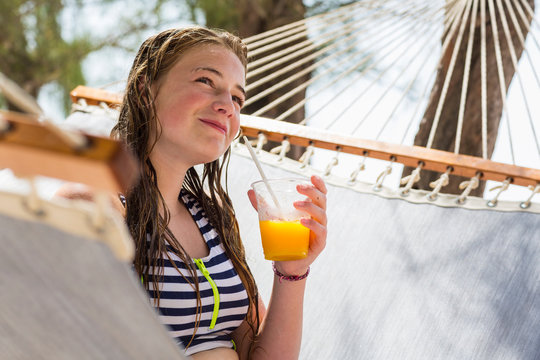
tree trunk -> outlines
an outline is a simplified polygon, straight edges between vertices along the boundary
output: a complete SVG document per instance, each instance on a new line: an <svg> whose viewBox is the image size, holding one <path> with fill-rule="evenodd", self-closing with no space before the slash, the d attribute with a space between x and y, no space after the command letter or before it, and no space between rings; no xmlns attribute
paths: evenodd
<svg viewBox="0 0 540 360"><path fill-rule="evenodd" d="M459 153L475 156L482 157L481 90L481 27L480 9L475 20L475 28L466 102ZM460 47L435 136L433 141L432 148L446 151L454 151L462 85L469 32L469 26L467 23ZM487 158L491 158L494 148L503 109L496 60L492 24L487 0L479 0L486 1L486 22L487 114ZM426 147L450 61L459 31L459 24L447 49L440 59L436 80L432 89L429 102L414 141L414 145ZM511 57L508 43L506 39L499 10L494 2L498 33L504 71L505 87L507 91L515 71ZM431 171L421 171L421 180L414 186L421 189L430 190L429 183L439 178L441 174ZM506 17L517 58L521 56L523 49L516 30L509 16L502 14ZM460 183L467 179L457 176L450 176L450 184L442 189L446 193L458 194L463 191L458 188ZM482 196L486 183L482 181L479 187L470 194L474 196ZM522 33L526 36L528 28L519 20ZM412 168L404 168L403 176L410 174ZM534 0L527 0L530 6L534 9ZM506 15L508 10L505 4L502 4ZM528 17L529 26L532 19Z"/></svg>

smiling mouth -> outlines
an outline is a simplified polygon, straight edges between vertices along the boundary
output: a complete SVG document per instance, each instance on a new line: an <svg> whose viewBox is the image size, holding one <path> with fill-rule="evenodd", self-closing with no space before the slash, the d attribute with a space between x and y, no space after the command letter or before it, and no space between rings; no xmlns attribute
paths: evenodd
<svg viewBox="0 0 540 360"><path fill-rule="evenodd" d="M209 126L219 131L223 134L225 134L227 133L227 129L218 123L202 119L200 119L200 121Z"/></svg>

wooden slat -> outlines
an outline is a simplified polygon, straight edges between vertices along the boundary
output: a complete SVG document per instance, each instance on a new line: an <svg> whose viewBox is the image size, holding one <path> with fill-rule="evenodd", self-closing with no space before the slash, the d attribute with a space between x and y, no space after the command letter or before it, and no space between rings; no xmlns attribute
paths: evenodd
<svg viewBox="0 0 540 360"><path fill-rule="evenodd" d="M286 136L291 144L306 146L311 144L315 147L331 150L335 150L339 147L341 152L359 155L365 155L372 158L390 161L392 157L399 163L416 168L420 161L424 163L423 169L444 173L450 165L453 169L452 174L468 177L474 177L479 171L482 175L480 179L485 180L503 181L510 177L513 184L525 186L540 183L540 170L506 164L466 155L457 155L453 153L416 146L406 146L387 143L378 141L361 139L349 136L331 133L325 130L257 117L242 114L241 121L241 128L244 134L251 137L257 137L261 131L269 140L281 142Z"/></svg>
<svg viewBox="0 0 540 360"><path fill-rule="evenodd" d="M78 150L70 147L55 134L42 124L34 117L0 110L0 119L7 121L9 125L9 130L0 134L0 168L11 168L17 176L26 177L37 175L52 177L74 182L84 183L97 188L115 192L125 192L134 182L138 175L137 165L133 156L121 142L108 138L89 135L85 135L88 140L88 147Z"/></svg>
<svg viewBox="0 0 540 360"><path fill-rule="evenodd" d="M120 94L111 92L101 89L92 88L84 86L78 86L70 92L71 101L75 103L80 99L85 99L88 105L98 105L103 102L112 107L119 105L122 101L122 95Z"/></svg>
<svg viewBox="0 0 540 360"><path fill-rule="evenodd" d="M482 180L492 180L501 182L511 177L513 184L524 186L540 184L540 170L501 163L472 156L454 154L454 153L415 146L406 146L387 143L379 141L361 139L354 137L332 133L324 130L253 116L241 115L241 129L246 136L256 137L262 131L269 140L281 142L286 136L291 144L306 146L310 144L316 147L335 151L339 147L341 152L365 156L388 161L394 158L396 162L413 167L418 166L419 162L424 162L423 169L444 173L450 165L453 169L452 174L468 177L473 177L480 171ZM121 103L121 96L107 91L79 86L71 93L74 101L79 98L85 98L89 104L103 102L114 105Z"/></svg>

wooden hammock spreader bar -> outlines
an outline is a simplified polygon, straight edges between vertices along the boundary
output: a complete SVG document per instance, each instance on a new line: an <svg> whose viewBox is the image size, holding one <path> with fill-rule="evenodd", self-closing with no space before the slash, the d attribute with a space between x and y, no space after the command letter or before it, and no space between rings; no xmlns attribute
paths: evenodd
<svg viewBox="0 0 540 360"><path fill-rule="evenodd" d="M411 167L417 167L422 161L424 170L429 170L444 173L449 166L453 169L451 174L473 178L477 173L481 173L480 180L492 180L500 182L510 178L513 184L524 186L540 184L540 170L500 163L472 156L455 154L454 153L416 146L406 146L371 140L366 140L340 134L330 133L326 130L258 117L241 115L241 127L243 134L249 137L257 137L259 133L263 133L269 140L279 142L286 138L291 144L303 146L313 145L314 147L354 154L387 161L394 159L394 161Z"/></svg>
<svg viewBox="0 0 540 360"><path fill-rule="evenodd" d="M293 145L307 146L311 144L315 147L330 150L339 150L343 153L348 153L388 161L394 159L394 161L415 168L422 162L422 169L445 173L449 166L453 169L451 174L472 178L481 172L480 180L491 180L502 182L510 178L513 184L524 186L540 184L540 170L501 163L472 156L456 154L449 152L416 146L407 146L372 140L366 140L355 137L331 133L326 130L258 117L247 115L241 115L241 127L243 134L249 137L258 137L258 133L263 133L269 140L280 142L285 138ZM103 102L111 106L118 105L122 98L116 93L79 86L70 93L74 102L81 98L87 99L87 103L98 103Z"/></svg>
<svg viewBox="0 0 540 360"><path fill-rule="evenodd" d="M73 103L77 103L78 99L84 99L88 105L99 105L100 103L104 103L111 107L118 105L122 102L122 95L117 93L110 92L102 89L92 88L84 86L78 86L70 92L70 96Z"/></svg>
<svg viewBox="0 0 540 360"><path fill-rule="evenodd" d="M0 121L8 125L0 129L0 168L9 168L19 177L31 177L39 175L87 184L97 189L118 192L125 192L133 183L138 175L137 166L133 156L121 142L112 139L84 134L88 144L81 148L74 148L43 124L37 121L37 117L8 111L0 110Z"/></svg>

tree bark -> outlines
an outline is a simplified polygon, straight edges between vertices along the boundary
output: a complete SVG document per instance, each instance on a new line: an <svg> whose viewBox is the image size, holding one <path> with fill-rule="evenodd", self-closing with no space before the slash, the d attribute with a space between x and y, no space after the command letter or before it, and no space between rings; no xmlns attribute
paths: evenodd
<svg viewBox="0 0 540 360"><path fill-rule="evenodd" d="M480 10L475 20L475 28L466 102L459 153L475 156L482 157L481 92L481 25ZM432 148L454 152L458 117L469 31L469 25L466 24L465 32L462 38L457 59L433 142ZM487 0L479 0L486 1L486 21L487 115L487 158L491 158L494 149L503 108L497 68L493 35L493 22L489 15L489 9ZM423 146L427 145L428 140L446 75L449 69L450 61L459 31L459 24L447 49L440 59L436 78L427 107L414 141L414 145ZM507 91L515 71L501 20L501 15L494 1L498 33L504 71L505 90ZM505 3L503 3L507 21L516 55L519 59L523 51L517 32L508 14L508 10ZM421 171L421 180L414 186L421 189L430 190L429 183L439 178L441 174L431 171ZM460 194L459 185L466 178L450 175L450 185L443 188L444 193ZM482 196L486 183L482 181L479 187L470 194L474 196ZM518 20L522 32L526 37L527 31L527 26ZM405 168L403 173L404 177L412 172L412 168ZM534 0L527 0L530 6L534 9ZM530 25L532 18L528 16L528 24Z"/></svg>

